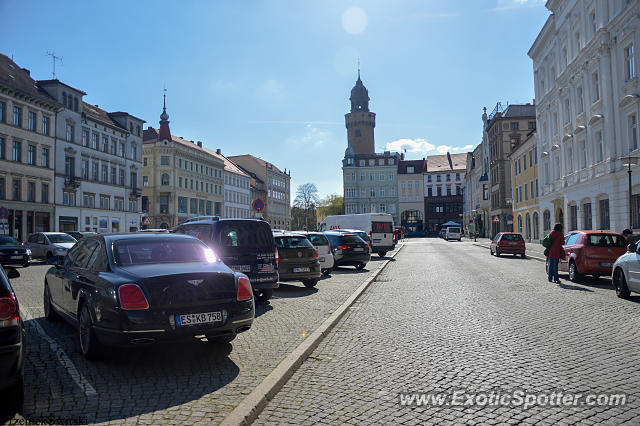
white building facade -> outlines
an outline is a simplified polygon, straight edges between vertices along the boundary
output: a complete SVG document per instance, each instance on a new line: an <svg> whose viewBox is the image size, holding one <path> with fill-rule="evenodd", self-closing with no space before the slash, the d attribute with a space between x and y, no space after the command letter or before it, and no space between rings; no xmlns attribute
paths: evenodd
<svg viewBox="0 0 640 426"><path fill-rule="evenodd" d="M231 161L222 155L220 148L216 152L224 161L224 217L229 218L248 218L252 217L251 208L251 194L250 183L251 179L249 175Z"/></svg>
<svg viewBox="0 0 640 426"><path fill-rule="evenodd" d="M620 159L626 155L640 153L638 129L640 114L637 49L640 42L640 2L625 0L550 0L546 7L552 12L529 52L533 61L536 99L537 140L539 164L541 227L543 232L548 232L556 221L563 223L566 230L577 229L608 229L620 232L626 227L640 228L640 195L633 195L633 215L629 217L629 192L627 170ZM640 194L640 176L636 170L633 177L632 194Z"/></svg>
<svg viewBox="0 0 640 426"><path fill-rule="evenodd" d="M55 231L79 230L106 233L119 233L139 230L140 225L142 130L144 120L124 112L109 113L97 107L83 102L84 92L56 80L39 81L38 85L65 107L57 113L55 143Z"/></svg>

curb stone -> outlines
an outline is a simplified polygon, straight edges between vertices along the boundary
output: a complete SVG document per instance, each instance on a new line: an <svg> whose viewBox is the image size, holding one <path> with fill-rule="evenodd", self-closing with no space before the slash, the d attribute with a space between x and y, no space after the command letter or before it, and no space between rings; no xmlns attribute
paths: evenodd
<svg viewBox="0 0 640 426"><path fill-rule="evenodd" d="M377 278L387 265L400 251L405 244L399 246L390 259L385 260L379 268L362 284L315 330L275 367L273 371L263 379L261 383L229 414L221 424L226 425L248 425L255 421L265 407L274 397L299 367L317 347L323 339L341 319L347 311Z"/></svg>
<svg viewBox="0 0 640 426"><path fill-rule="evenodd" d="M526 258L531 259L542 262L546 263L546 259L541 257L536 256L532 256L528 254L527 253ZM474 247L475 246L481 247L487 249L491 249L488 246L476 243L473 243Z"/></svg>

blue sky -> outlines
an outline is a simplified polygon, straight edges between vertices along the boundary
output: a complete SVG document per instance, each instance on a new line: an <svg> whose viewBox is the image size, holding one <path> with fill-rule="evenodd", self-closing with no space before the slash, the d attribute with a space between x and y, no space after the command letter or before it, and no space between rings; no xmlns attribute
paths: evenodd
<svg viewBox="0 0 640 426"><path fill-rule="evenodd" d="M531 102L534 97L532 63L526 54L549 14L542 0L382 0L149 1L54 1L0 0L1 52L8 55L38 79L51 79L51 59L45 53L52 50L64 60L56 69L59 80L86 92L85 101L110 111L123 110L145 119L148 125L157 127L162 105L163 87L167 86L167 106L173 133L191 140L201 140L209 149L221 148L226 155L252 153L292 172L292 196L300 183L315 182L321 195L342 193L341 160L347 146L343 115L349 111L349 93L357 77L357 61L360 57L362 78L371 98L370 109L376 113L376 150L407 148L409 159L448 151L463 152L481 141L483 105L490 111L498 101Z"/></svg>

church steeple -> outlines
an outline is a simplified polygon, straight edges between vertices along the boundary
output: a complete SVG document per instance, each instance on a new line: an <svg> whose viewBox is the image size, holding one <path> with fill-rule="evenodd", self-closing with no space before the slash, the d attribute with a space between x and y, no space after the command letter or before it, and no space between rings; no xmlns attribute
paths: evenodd
<svg viewBox="0 0 640 426"><path fill-rule="evenodd" d="M169 116L166 110L166 89L164 89L163 100L163 111L160 116L160 120L159 122L160 126L159 131L159 140L171 140L171 135L169 127Z"/></svg>

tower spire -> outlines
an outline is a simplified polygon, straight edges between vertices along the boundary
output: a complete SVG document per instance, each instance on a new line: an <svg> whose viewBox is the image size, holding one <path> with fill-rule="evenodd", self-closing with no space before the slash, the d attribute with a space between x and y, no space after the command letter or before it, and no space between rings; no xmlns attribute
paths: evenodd
<svg viewBox="0 0 640 426"><path fill-rule="evenodd" d="M159 137L158 135L159 140L172 140L171 135L169 127L169 116L166 111L166 94L167 88L163 88L163 111L160 116L160 120L159 122L160 126L159 133Z"/></svg>
<svg viewBox="0 0 640 426"><path fill-rule="evenodd" d="M358 56L358 65L357 69L358 73L358 80L360 80L360 60Z"/></svg>

